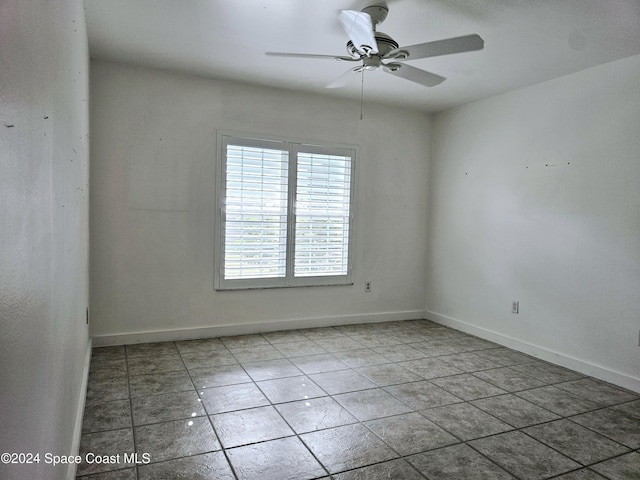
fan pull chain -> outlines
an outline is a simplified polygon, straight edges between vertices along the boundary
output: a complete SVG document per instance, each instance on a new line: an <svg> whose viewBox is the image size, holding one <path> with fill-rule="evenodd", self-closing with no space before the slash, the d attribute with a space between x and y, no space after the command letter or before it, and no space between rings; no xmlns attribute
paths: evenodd
<svg viewBox="0 0 640 480"><path fill-rule="evenodd" d="M360 105L361 109L360 116L360 120L363 120L363 102L364 82L364 73L365 69L362 69L361 86L361 92Z"/></svg>

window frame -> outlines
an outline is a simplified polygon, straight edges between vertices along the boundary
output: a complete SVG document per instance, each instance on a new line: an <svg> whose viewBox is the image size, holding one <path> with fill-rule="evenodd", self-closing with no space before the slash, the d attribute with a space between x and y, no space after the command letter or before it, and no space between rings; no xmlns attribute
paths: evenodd
<svg viewBox="0 0 640 480"><path fill-rule="evenodd" d="M314 142L255 134L251 134L219 130L217 134L216 183L215 201L214 254L214 289L218 291L319 286L332 286L353 285L353 248L354 244L356 169L357 146L324 142ZM225 209L226 197L227 144L281 150L288 152L287 186L286 265L284 277L278 277L243 279L225 279L224 274L226 213ZM350 157L350 178L347 255L347 273L343 275L327 275L295 276L295 256L296 202L298 171L297 173L298 153L314 153Z"/></svg>

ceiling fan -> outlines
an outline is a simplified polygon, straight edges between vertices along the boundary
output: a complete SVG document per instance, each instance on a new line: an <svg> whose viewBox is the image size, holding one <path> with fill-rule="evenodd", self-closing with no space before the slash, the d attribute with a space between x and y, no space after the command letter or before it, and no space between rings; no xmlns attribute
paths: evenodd
<svg viewBox="0 0 640 480"><path fill-rule="evenodd" d="M366 6L362 11L346 10L339 11L338 19L350 39L346 45L348 56L274 52L265 52L270 56L302 58L331 59L352 62L362 62L356 67L351 69L326 87L333 88L344 86L350 73L382 68L386 72L427 87L433 87L443 82L446 78L400 62L404 60L412 60L484 49L484 41L479 35L473 34L403 47L387 34L376 31L376 26L384 21L388 13L388 8L383 5Z"/></svg>

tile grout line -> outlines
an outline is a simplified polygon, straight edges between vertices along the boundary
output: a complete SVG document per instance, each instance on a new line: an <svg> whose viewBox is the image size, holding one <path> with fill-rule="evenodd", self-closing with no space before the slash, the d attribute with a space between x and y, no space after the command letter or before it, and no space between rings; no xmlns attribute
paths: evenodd
<svg viewBox="0 0 640 480"><path fill-rule="evenodd" d="M325 472L331 477L331 474L326 466L318 459L314 453L304 441L297 432L282 414L266 394L255 379L245 370L251 379L253 383L267 400L272 409L276 412L280 419L284 422L294 435L293 436L279 437L280 438L286 438L295 437L304 447ZM312 382L315 385L328 395L328 393L320 386ZM305 378L309 378L306 373L302 372ZM292 377L282 377L285 378L296 378L297 376ZM276 439L264 440L267 441L277 440ZM242 368L244 369L244 367L241 363Z"/></svg>
<svg viewBox="0 0 640 480"><path fill-rule="evenodd" d="M194 387L197 396L202 408L205 412L205 416L211 427L215 437L220 447L220 449L235 479L237 480L238 476L233 465L230 460L214 424L203 399L200 394L198 386L196 385L190 370L187 366L182 353L176 344L176 348L177 348L189 378ZM226 350L229 351L227 347L223 345ZM212 452L204 452L207 453L214 453ZM187 456L180 458L186 458Z"/></svg>

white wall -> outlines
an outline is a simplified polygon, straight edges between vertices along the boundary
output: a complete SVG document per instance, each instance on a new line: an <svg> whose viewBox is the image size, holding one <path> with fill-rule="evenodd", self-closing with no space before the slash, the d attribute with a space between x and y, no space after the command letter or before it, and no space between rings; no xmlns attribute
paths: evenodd
<svg viewBox="0 0 640 480"><path fill-rule="evenodd" d="M640 391L640 349L638 342L640 321L640 56L635 56L440 113L434 120L430 187L429 256L427 299L428 317L492 338ZM520 314L510 314L511 300L520 300Z"/></svg>
<svg viewBox="0 0 640 480"><path fill-rule="evenodd" d="M92 170L91 175L91 283L92 333L96 344L252 331L297 326L310 326L353 321L417 318L424 316L424 293L426 286L426 211L430 116L419 112L371 104L365 100L363 121L359 120L360 103L184 75L105 62L92 62L91 73ZM214 215L217 129L358 145L355 211L354 286L214 292ZM372 281L372 293L364 293L364 281ZM166 332L158 334L134 335L141 332Z"/></svg>
<svg viewBox="0 0 640 480"><path fill-rule="evenodd" d="M88 299L88 56L82 1L42 0L3 0L0 4L0 452L32 452L42 454L40 465L26 466L0 464L0 479L46 479L67 478L66 466L55 468L44 463L44 453L72 454L77 446L84 395L83 385L89 340L85 317Z"/></svg>

